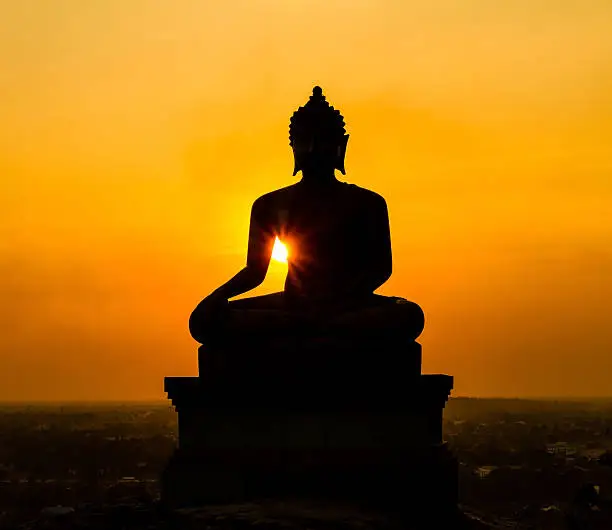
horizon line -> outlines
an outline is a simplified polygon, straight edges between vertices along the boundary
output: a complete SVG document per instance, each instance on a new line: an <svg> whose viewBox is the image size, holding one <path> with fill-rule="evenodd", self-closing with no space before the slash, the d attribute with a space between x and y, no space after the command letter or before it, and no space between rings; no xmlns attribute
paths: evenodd
<svg viewBox="0 0 612 530"><path fill-rule="evenodd" d="M88 400L84 399L48 400L0 400L0 407L7 406L29 406L36 405L59 406L92 405L157 405L166 404L169 406L173 406L169 398L160 398L158 399L129 399L125 400L113 399ZM501 396L478 396L460 395L458 396L450 396L448 400L468 400L511 401L532 401L583 402L606 401L612 401L612 395L608 396Z"/></svg>

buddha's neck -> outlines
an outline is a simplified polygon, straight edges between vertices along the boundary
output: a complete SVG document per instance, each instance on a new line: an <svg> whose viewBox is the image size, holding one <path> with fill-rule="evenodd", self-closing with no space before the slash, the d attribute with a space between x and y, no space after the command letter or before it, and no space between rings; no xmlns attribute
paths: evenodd
<svg viewBox="0 0 612 530"><path fill-rule="evenodd" d="M321 186L332 185L339 182L338 181L335 175L335 171L333 168L330 170L302 170L302 176L301 183L306 185Z"/></svg>

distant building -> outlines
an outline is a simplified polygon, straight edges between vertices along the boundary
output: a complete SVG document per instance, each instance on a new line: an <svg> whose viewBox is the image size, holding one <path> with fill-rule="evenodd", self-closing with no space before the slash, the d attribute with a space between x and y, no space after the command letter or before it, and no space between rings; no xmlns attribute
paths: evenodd
<svg viewBox="0 0 612 530"><path fill-rule="evenodd" d="M481 479L488 477L491 472L498 468L498 466L482 466L478 468L477 468L476 472Z"/></svg>
<svg viewBox="0 0 612 530"><path fill-rule="evenodd" d="M571 446L566 442L558 442L551 444L547 444L546 449L548 453L557 456L565 457L567 456L574 455L578 452L575 447Z"/></svg>
<svg viewBox="0 0 612 530"><path fill-rule="evenodd" d="M605 449L586 449L581 451L580 452L580 456L582 456L590 460L599 460L600 458L606 451Z"/></svg>

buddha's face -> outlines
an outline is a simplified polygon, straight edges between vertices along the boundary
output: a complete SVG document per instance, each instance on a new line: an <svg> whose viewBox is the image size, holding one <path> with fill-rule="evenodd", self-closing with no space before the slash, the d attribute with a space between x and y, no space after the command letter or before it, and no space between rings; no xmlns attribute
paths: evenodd
<svg viewBox="0 0 612 530"><path fill-rule="evenodd" d="M344 172L344 157L348 136L343 137L340 141L334 141L327 139L322 139L315 136L307 138L293 139L293 151L297 170L305 170L309 171L338 169Z"/></svg>

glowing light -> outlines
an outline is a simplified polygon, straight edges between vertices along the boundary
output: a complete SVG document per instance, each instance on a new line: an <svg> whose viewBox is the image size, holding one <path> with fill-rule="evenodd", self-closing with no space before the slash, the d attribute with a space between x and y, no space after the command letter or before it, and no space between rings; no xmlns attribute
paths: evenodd
<svg viewBox="0 0 612 530"><path fill-rule="evenodd" d="M288 250L285 244L280 241L277 236L275 241L272 253L272 258L277 261L283 263L287 263L288 255Z"/></svg>

